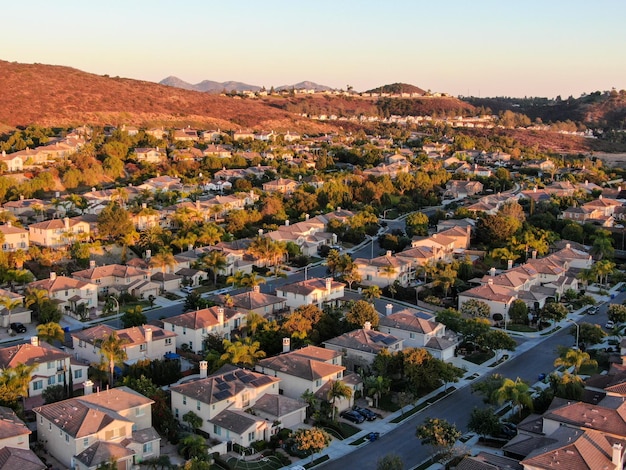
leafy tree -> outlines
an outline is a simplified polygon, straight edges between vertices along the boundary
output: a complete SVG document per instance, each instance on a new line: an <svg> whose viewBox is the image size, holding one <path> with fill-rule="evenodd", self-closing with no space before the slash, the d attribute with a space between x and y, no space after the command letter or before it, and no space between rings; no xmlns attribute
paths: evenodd
<svg viewBox="0 0 626 470"><path fill-rule="evenodd" d="M522 415L523 408L526 408L532 411L533 407L533 403L530 393L530 387L518 377L515 381L506 378L499 389L496 390L494 396L499 404L509 401L513 407L518 407L520 419Z"/></svg>
<svg viewBox="0 0 626 470"><path fill-rule="evenodd" d="M96 470L117 470L119 469L117 460L113 458L110 458L110 459L99 464L96 468Z"/></svg>
<svg viewBox="0 0 626 470"><path fill-rule="evenodd" d="M12 311L22 305L22 301L19 299L13 299L7 296L2 296L0 299L0 304L8 313L7 324L10 328L11 319L11 315Z"/></svg>
<svg viewBox="0 0 626 470"><path fill-rule="evenodd" d="M121 320L125 328L144 325L147 323L147 317L142 311L142 305L137 305L129 309L121 316Z"/></svg>
<svg viewBox="0 0 626 470"><path fill-rule="evenodd" d="M626 305L614 304L610 304L607 310L608 318L612 321L616 323L622 323L626 322Z"/></svg>
<svg viewBox="0 0 626 470"><path fill-rule="evenodd" d="M134 231L134 225L127 210L118 204L114 203L110 203L101 211L97 218L98 236L105 240L117 240L122 238L126 234Z"/></svg>
<svg viewBox="0 0 626 470"><path fill-rule="evenodd" d="M189 434L181 439L178 448L178 453L186 459L195 459L203 460L208 457L207 450L207 446L205 440L202 436L194 434Z"/></svg>
<svg viewBox="0 0 626 470"><path fill-rule="evenodd" d="M491 330L491 322L485 318L475 318L466 320L462 324L459 332L463 337L466 342L481 346L484 338Z"/></svg>
<svg viewBox="0 0 626 470"><path fill-rule="evenodd" d="M217 285L217 279L219 272L227 267L227 260L226 256L223 251L216 250L212 250L201 258L200 262L203 267L207 267L213 274L213 281L214 285Z"/></svg>
<svg viewBox="0 0 626 470"><path fill-rule="evenodd" d="M476 227L477 234L479 239L490 246L505 244L521 227L522 223L519 219L512 217L499 214L494 215L486 214L478 220Z"/></svg>
<svg viewBox="0 0 626 470"><path fill-rule="evenodd" d="M452 370L445 362L433 357L429 352L422 348L407 348L402 351L404 358L404 374L416 390L430 391L435 389L444 382L454 381L463 375L463 371L453 366Z"/></svg>
<svg viewBox="0 0 626 470"><path fill-rule="evenodd" d="M376 470L404 470L404 464L402 459L399 455L395 454L388 454L383 457L379 458L376 465Z"/></svg>
<svg viewBox="0 0 626 470"><path fill-rule="evenodd" d="M195 457L186 461L182 467L179 467L183 470L209 470L213 467L210 462L203 460L197 457ZM141 463L143 465L145 461Z"/></svg>
<svg viewBox="0 0 626 470"><path fill-rule="evenodd" d="M35 365L28 366L24 363L20 363L14 367L0 370L0 405L17 409L20 398L28 395L28 388L31 378L31 374L35 368Z"/></svg>
<svg viewBox="0 0 626 470"><path fill-rule="evenodd" d="M406 219L406 229L408 237L419 236L428 236L428 228L429 220L427 215L421 212L415 212L408 215Z"/></svg>
<svg viewBox="0 0 626 470"><path fill-rule="evenodd" d="M591 359L590 354L579 349L572 349L563 347L559 347L559 357L554 362L554 367L564 367L568 369L573 367L573 371L576 376L578 374L580 367L584 365L597 366L597 360Z"/></svg>
<svg viewBox="0 0 626 470"><path fill-rule="evenodd" d="M293 435L294 440L298 450L302 451L309 454L314 454L320 452L330 444L332 437L325 431L318 427L313 427L308 429L298 429Z"/></svg>
<svg viewBox="0 0 626 470"><path fill-rule="evenodd" d="M517 344L513 338L505 332L501 330L492 330L482 337L481 346L495 352L497 351L504 350L514 351Z"/></svg>
<svg viewBox="0 0 626 470"><path fill-rule="evenodd" d="M371 304L362 300L358 300L352 305L345 318L347 323L356 328L363 328L366 322L370 322L372 328L376 327L379 323L379 315Z"/></svg>
<svg viewBox="0 0 626 470"><path fill-rule="evenodd" d="M41 340L53 344L55 341L62 342L65 340L65 333L62 328L58 323L54 322L43 324L37 325L37 334Z"/></svg>
<svg viewBox="0 0 626 470"><path fill-rule="evenodd" d="M202 309L208 307L208 301L201 296L198 292L194 290L186 295L184 305L184 311L194 311L198 309Z"/></svg>
<svg viewBox="0 0 626 470"><path fill-rule="evenodd" d="M575 337L578 336L579 342L583 343L586 345L592 345L600 343L607 335L602 329L599 325L584 322L579 324L579 330L577 333L577 329L574 325L569 329L569 334Z"/></svg>
<svg viewBox="0 0 626 470"><path fill-rule="evenodd" d="M192 411L189 411L183 415L183 421L189 425L194 432L198 429L202 427L203 422L203 418L202 418Z"/></svg>
<svg viewBox="0 0 626 470"><path fill-rule="evenodd" d="M460 312L463 315L473 318L489 318L490 314L490 308L488 304L482 301L475 299L469 299L461 305Z"/></svg>
<svg viewBox="0 0 626 470"><path fill-rule="evenodd" d="M517 324L528 324L528 307L524 301L520 299L517 299L512 302L510 309L509 307L508 315L512 323Z"/></svg>
<svg viewBox="0 0 626 470"><path fill-rule="evenodd" d="M443 419L435 418L427 418L422 425L418 426L416 430L416 437L422 440L422 443L428 443L432 448L432 459L434 463L437 456L441 457L449 455L456 441L461 437L462 433L452 424Z"/></svg>
<svg viewBox="0 0 626 470"><path fill-rule="evenodd" d="M439 311L437 314L436 319L437 322L442 323L449 329L456 332L460 332L463 324L464 320L461 315L457 310L450 308Z"/></svg>
<svg viewBox="0 0 626 470"><path fill-rule="evenodd" d="M44 399L44 403L47 404L58 402L66 399L67 396L64 385L60 384L61 385L56 385L47 387L42 393L42 398Z"/></svg>
<svg viewBox="0 0 626 470"><path fill-rule="evenodd" d="M121 365L128 358L124 346L126 340L119 337L115 331L113 331L103 339L99 339L96 344L100 349L101 355L108 366L109 376L109 383L112 387L114 378L114 369L116 365Z"/></svg>
<svg viewBox="0 0 626 470"><path fill-rule="evenodd" d="M584 381L577 375L566 372L561 375L553 371L549 376L550 387L553 392L554 396L570 400L581 400L584 392Z"/></svg>
<svg viewBox="0 0 626 470"><path fill-rule="evenodd" d="M371 376L366 378L365 383L366 391L367 395L374 399L374 406L378 408L379 401L382 396L389 391L390 385L390 381L388 378L378 375L380 376Z"/></svg>
<svg viewBox="0 0 626 470"><path fill-rule="evenodd" d="M382 292L381 292L380 288L376 285L366 287L362 292L363 297L370 302L376 299L380 298Z"/></svg>
<svg viewBox="0 0 626 470"><path fill-rule="evenodd" d="M492 375L475 383L471 387L473 392L479 393L483 395L483 400L485 403L496 404L497 402L496 391L501 388L504 383L505 378L499 374L492 374Z"/></svg>
<svg viewBox="0 0 626 470"><path fill-rule="evenodd" d="M266 353L260 349L260 341L254 341L249 337L245 338L245 339L232 342L226 339L223 341L225 352L221 357L222 361L237 365L243 366L254 367L257 361L265 357Z"/></svg>
<svg viewBox="0 0 626 470"><path fill-rule="evenodd" d="M541 312L541 317L556 322L563 320L567 316L568 312L567 308L563 304L556 302L550 302L546 303Z"/></svg>
<svg viewBox="0 0 626 470"><path fill-rule="evenodd" d="M591 251L591 254L595 256L597 260L601 260L607 258L612 258L614 254L613 240L609 231L602 229L598 229L595 233L593 239L593 243Z"/></svg>
<svg viewBox="0 0 626 470"><path fill-rule="evenodd" d="M468 423L468 430L475 432L484 437L490 435L496 435L500 430L501 425L499 416L492 407L488 407L484 408L474 408L470 416L470 419Z"/></svg>

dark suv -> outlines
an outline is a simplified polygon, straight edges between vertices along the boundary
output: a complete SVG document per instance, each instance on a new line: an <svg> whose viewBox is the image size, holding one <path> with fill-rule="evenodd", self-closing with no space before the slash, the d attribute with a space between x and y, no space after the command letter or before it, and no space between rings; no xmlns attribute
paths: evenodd
<svg viewBox="0 0 626 470"><path fill-rule="evenodd" d="M16 323L11 323L10 326L11 330L12 330L17 333L26 333L27 331L27 329L22 323L18 322L14 322Z"/></svg>
<svg viewBox="0 0 626 470"><path fill-rule="evenodd" d="M366 420L370 421L374 421L377 417L376 413L375 413L371 410L367 408L362 408L357 406L353 406L353 411L355 411L363 416Z"/></svg>
<svg viewBox="0 0 626 470"><path fill-rule="evenodd" d="M340 416L343 418L357 424L364 423L365 419L361 414L355 411L351 410L346 410L342 412L341 411Z"/></svg>

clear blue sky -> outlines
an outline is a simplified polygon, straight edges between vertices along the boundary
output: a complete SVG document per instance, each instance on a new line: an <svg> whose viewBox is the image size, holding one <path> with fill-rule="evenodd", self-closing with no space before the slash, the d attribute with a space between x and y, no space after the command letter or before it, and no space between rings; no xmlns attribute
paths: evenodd
<svg viewBox="0 0 626 470"><path fill-rule="evenodd" d="M167 1L163 0L21 0L2 3L2 30L0 38L0 59L20 62L65 65L89 72L158 82L171 74L193 84L205 79L220 81L234 80L265 87L287 85L306 80L342 89L351 84L358 92L388 83L403 82L455 95L494 96L578 96L585 92L626 88L626 1L536 0L450 0L443 2L415 0L268 0L264 1L230 0Z"/></svg>

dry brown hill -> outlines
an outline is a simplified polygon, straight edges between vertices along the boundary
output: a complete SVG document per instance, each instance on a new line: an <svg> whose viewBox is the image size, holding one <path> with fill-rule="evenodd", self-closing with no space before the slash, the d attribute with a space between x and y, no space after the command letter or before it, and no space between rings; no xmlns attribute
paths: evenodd
<svg viewBox="0 0 626 470"><path fill-rule="evenodd" d="M324 132L333 128L294 115L288 112L251 99L236 99L169 87L149 82L91 74L68 67L37 64L24 64L0 61L0 126L24 126L33 123L45 126L57 126L83 123L106 124L150 124L167 123L183 125L201 123L227 129L246 127L281 130L292 129Z"/></svg>

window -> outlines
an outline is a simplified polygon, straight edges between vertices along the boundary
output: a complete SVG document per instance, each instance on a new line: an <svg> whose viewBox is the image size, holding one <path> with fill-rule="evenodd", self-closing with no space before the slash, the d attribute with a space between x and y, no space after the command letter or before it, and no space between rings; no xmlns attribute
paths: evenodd
<svg viewBox="0 0 626 470"><path fill-rule="evenodd" d="M193 350L193 342L191 341L189 341L189 346L190 350L194 351Z"/></svg>
<svg viewBox="0 0 626 470"><path fill-rule="evenodd" d="M198 400L197 399L196 408L199 412L201 408L201 402Z"/></svg>
<svg viewBox="0 0 626 470"><path fill-rule="evenodd" d="M144 409L139 407L138 407L136 408L135 409L135 416L143 416L144 414Z"/></svg>
<svg viewBox="0 0 626 470"><path fill-rule="evenodd" d="M317 379L316 382L316 387L320 387L322 382L321 379Z"/></svg>
<svg viewBox="0 0 626 470"><path fill-rule="evenodd" d="M175 408L175 417L178 418L179 418L179 412L178 408Z"/></svg>
<svg viewBox="0 0 626 470"><path fill-rule="evenodd" d="M152 453L153 449L153 444L152 442L148 442L148 443L143 444L143 452L144 454L148 454Z"/></svg>
<svg viewBox="0 0 626 470"><path fill-rule="evenodd" d="M221 427L220 427L216 425L214 425L214 434L215 434L219 436L221 436Z"/></svg>
<svg viewBox="0 0 626 470"><path fill-rule="evenodd" d="M57 381L58 383L62 383L64 379L64 374L62 373L57 375Z"/></svg>
<svg viewBox="0 0 626 470"><path fill-rule="evenodd" d="M51 431L52 426L50 422L49 425L49 430Z"/></svg>
<svg viewBox="0 0 626 470"><path fill-rule="evenodd" d="M248 407L250 403L249 399L249 395L247 392L243 392L245 393L242 393L242 406L244 407Z"/></svg>
<svg viewBox="0 0 626 470"><path fill-rule="evenodd" d="M183 327L183 335L186 335L186 327Z"/></svg>
<svg viewBox="0 0 626 470"><path fill-rule="evenodd" d="M140 347L140 351L146 351L147 349L147 344L141 344Z"/></svg>
<svg viewBox="0 0 626 470"><path fill-rule="evenodd" d="M183 405L186 405L187 401L186 396L183 396Z"/></svg>
<svg viewBox="0 0 626 470"><path fill-rule="evenodd" d="M248 433L248 440L249 442L253 442L255 439L255 432L253 431Z"/></svg>
<svg viewBox="0 0 626 470"><path fill-rule="evenodd" d="M77 369L75 370L74 371L74 379L78 379L82 378L83 369Z"/></svg>
<svg viewBox="0 0 626 470"><path fill-rule="evenodd" d="M415 339L415 333L410 333L410 339Z"/></svg>
<svg viewBox="0 0 626 470"><path fill-rule="evenodd" d="M89 439L88 437L83 439L83 447L87 448L89 445Z"/></svg>
<svg viewBox="0 0 626 470"><path fill-rule="evenodd" d="M47 369L53 369L55 368L55 364L52 360L52 362L48 362L47 365Z"/></svg>
<svg viewBox="0 0 626 470"><path fill-rule="evenodd" d="M50 385L54 385L55 383L55 376L50 376L52 377L48 377L47 383L50 387Z"/></svg>
<svg viewBox="0 0 626 470"><path fill-rule="evenodd" d="M167 345L171 345L172 343L172 339L170 338L166 338L165 343Z"/></svg>
<svg viewBox="0 0 626 470"><path fill-rule="evenodd" d="M38 380L33 382L33 390L40 390L43 388L43 384L42 380Z"/></svg>
<svg viewBox="0 0 626 470"><path fill-rule="evenodd" d="M69 434L66 433L65 436L65 440L68 444L69 442Z"/></svg>
<svg viewBox="0 0 626 470"><path fill-rule="evenodd" d="M44 417L40 416L40 424L43 424L43 418Z"/></svg>

